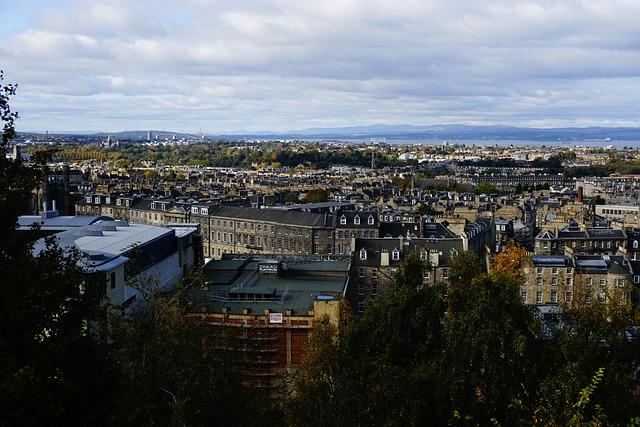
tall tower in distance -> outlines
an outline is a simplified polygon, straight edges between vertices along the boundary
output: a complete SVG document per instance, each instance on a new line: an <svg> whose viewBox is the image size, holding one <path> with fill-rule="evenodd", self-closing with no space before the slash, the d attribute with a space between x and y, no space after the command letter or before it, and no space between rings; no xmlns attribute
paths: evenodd
<svg viewBox="0 0 640 427"><path fill-rule="evenodd" d="M371 168L372 170L375 169L375 159L374 154L375 156L375 152L376 151L372 150L371 155Z"/></svg>
<svg viewBox="0 0 640 427"><path fill-rule="evenodd" d="M152 132L153 131L149 130L147 136L147 141L149 141L149 143L152 139Z"/></svg>

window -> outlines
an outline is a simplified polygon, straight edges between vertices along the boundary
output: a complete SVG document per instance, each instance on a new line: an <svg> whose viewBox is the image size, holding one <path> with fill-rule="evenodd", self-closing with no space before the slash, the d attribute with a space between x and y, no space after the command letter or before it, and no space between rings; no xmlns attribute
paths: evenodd
<svg viewBox="0 0 640 427"><path fill-rule="evenodd" d="M198 208L196 207L192 207L191 209L191 213L196 214L198 214Z"/></svg>
<svg viewBox="0 0 640 427"><path fill-rule="evenodd" d="M371 284L371 295L378 295L378 284L377 280L373 280Z"/></svg>
<svg viewBox="0 0 640 427"><path fill-rule="evenodd" d="M207 215L208 211L207 208L200 208L200 214L205 215Z"/></svg>
<svg viewBox="0 0 640 427"><path fill-rule="evenodd" d="M360 295L364 295L365 291L364 279L358 279L357 286L358 284L358 294Z"/></svg>
<svg viewBox="0 0 640 427"><path fill-rule="evenodd" d="M606 279L602 278L599 281L599 285L601 286L605 286L606 284Z"/></svg>
<svg viewBox="0 0 640 427"><path fill-rule="evenodd" d="M399 260L400 258L400 253L398 249L397 248L394 248L393 252L392 250L392 260Z"/></svg>
<svg viewBox="0 0 640 427"><path fill-rule="evenodd" d="M606 299L606 293L604 291L600 291L598 295L599 302L604 303Z"/></svg>
<svg viewBox="0 0 640 427"><path fill-rule="evenodd" d="M640 275L634 275L634 276L633 280L635 284L640 283Z"/></svg>
<svg viewBox="0 0 640 427"><path fill-rule="evenodd" d="M358 267L358 277L360 278L364 278L365 276L365 267Z"/></svg>
<svg viewBox="0 0 640 427"><path fill-rule="evenodd" d="M634 249L638 249L639 245L638 240L634 240L633 243L633 247Z"/></svg>
<svg viewBox="0 0 640 427"><path fill-rule="evenodd" d="M542 304L542 291L537 291L536 294L536 303L540 304L541 302Z"/></svg>
<svg viewBox="0 0 640 427"><path fill-rule="evenodd" d="M161 204L161 209L162 211L166 211L166 204L162 203L164 204Z"/></svg>
<svg viewBox="0 0 640 427"><path fill-rule="evenodd" d="M592 279L593 278L589 277L585 279L585 284L590 286L591 284L592 286Z"/></svg>
<svg viewBox="0 0 640 427"><path fill-rule="evenodd" d="M374 217L371 214L368 218L368 225L374 225L375 221Z"/></svg>
<svg viewBox="0 0 640 427"><path fill-rule="evenodd" d="M156 209L156 204L157 203L153 202L151 204L151 209Z"/></svg>
<svg viewBox="0 0 640 427"><path fill-rule="evenodd" d="M86 196L86 201L87 203L91 203L92 199L92 196L90 195L88 196Z"/></svg>
<svg viewBox="0 0 640 427"><path fill-rule="evenodd" d="M111 272L110 277L110 287L111 289L115 289L116 285L116 276L115 272Z"/></svg>
<svg viewBox="0 0 640 427"><path fill-rule="evenodd" d="M366 260L367 258L367 253L366 249L362 248L360 252L360 260Z"/></svg>
<svg viewBox="0 0 640 427"><path fill-rule="evenodd" d="M536 280L536 285L538 286L542 286L543 284L543 278L541 277L537 277Z"/></svg>
<svg viewBox="0 0 640 427"><path fill-rule="evenodd" d="M572 274L572 269L573 268L569 267L566 269L566 273L568 274Z"/></svg>
<svg viewBox="0 0 640 427"><path fill-rule="evenodd" d="M572 292L568 291L565 294L565 301L567 302L571 302L572 300Z"/></svg>
<svg viewBox="0 0 640 427"><path fill-rule="evenodd" d="M552 270L552 274L557 275L558 273L558 269L557 267L553 267Z"/></svg>
<svg viewBox="0 0 640 427"><path fill-rule="evenodd" d="M557 284L558 278L556 277L552 277L551 281L551 285L553 286L557 286Z"/></svg>
<svg viewBox="0 0 640 427"><path fill-rule="evenodd" d="M354 224L356 225L360 225L360 219L359 215L356 215L354 218Z"/></svg>
<svg viewBox="0 0 640 427"><path fill-rule="evenodd" d="M425 260L427 259L427 251L423 250L420 253L420 260L424 261Z"/></svg>
<svg viewBox="0 0 640 427"><path fill-rule="evenodd" d="M99 204L100 202L100 197L95 197L94 199L94 203Z"/></svg>
<svg viewBox="0 0 640 427"><path fill-rule="evenodd" d="M122 201L121 199L117 199L116 201L116 205L119 206L121 206Z"/></svg>
<svg viewBox="0 0 640 427"><path fill-rule="evenodd" d="M448 268L447 270L446 268L442 270L442 275L443 279L448 279Z"/></svg>
<svg viewBox="0 0 640 427"><path fill-rule="evenodd" d="M566 285L572 285L573 281L571 277L567 277L566 280Z"/></svg>
<svg viewBox="0 0 640 427"><path fill-rule="evenodd" d="M541 267L537 267L536 272L537 270L537 274L541 274L543 273L543 269Z"/></svg>
<svg viewBox="0 0 640 427"><path fill-rule="evenodd" d="M551 291L551 303L557 303L558 301L557 295L557 291Z"/></svg>
<svg viewBox="0 0 640 427"><path fill-rule="evenodd" d="M357 308L359 314L364 312L364 302L359 300Z"/></svg>
<svg viewBox="0 0 640 427"><path fill-rule="evenodd" d="M527 302L527 292L525 290L521 290L520 293L520 295L522 302L526 304Z"/></svg>
<svg viewBox="0 0 640 427"><path fill-rule="evenodd" d="M347 221L346 217L343 214L340 218L340 224L342 225L346 225Z"/></svg>

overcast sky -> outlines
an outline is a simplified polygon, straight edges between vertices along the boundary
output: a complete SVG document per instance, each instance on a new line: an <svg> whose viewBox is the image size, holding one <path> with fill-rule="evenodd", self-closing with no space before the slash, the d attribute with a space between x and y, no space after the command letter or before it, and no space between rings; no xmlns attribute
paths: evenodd
<svg viewBox="0 0 640 427"><path fill-rule="evenodd" d="M448 123L527 125L540 127L602 125L640 126L640 0L529 1L377 0L301 0L297 1L187 0L0 0L0 69L5 70L5 81L19 83L19 93L10 103L21 114L17 130L81 131L167 130L216 133L243 130L283 130L373 124L425 124Z"/></svg>

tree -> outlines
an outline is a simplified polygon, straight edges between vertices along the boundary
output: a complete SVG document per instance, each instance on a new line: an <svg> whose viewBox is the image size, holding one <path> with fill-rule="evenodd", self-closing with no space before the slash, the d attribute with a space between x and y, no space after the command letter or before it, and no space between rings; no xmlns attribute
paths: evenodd
<svg viewBox="0 0 640 427"><path fill-rule="evenodd" d="M291 423L297 425L414 425L426 420L431 412L431 374L428 362L439 352L444 306L444 286L423 286L423 274L428 265L413 253L404 260L392 284L383 291L382 295L368 301L364 315L360 319L343 322L337 334L326 324L312 336L308 355L303 362L295 383L295 394L289 414Z"/></svg>
<svg viewBox="0 0 640 427"><path fill-rule="evenodd" d="M418 208L417 210L420 215L425 215L434 216L438 214L438 210L437 212L430 204L422 203L421 203Z"/></svg>
<svg viewBox="0 0 640 427"><path fill-rule="evenodd" d="M315 203L326 202L328 199L328 194L327 190L323 189L314 189L307 192L301 201L304 203Z"/></svg>
<svg viewBox="0 0 640 427"><path fill-rule="evenodd" d="M498 192L497 188L492 184L488 182L484 181L482 181L477 184L475 188L475 193L478 194L490 194L488 195L494 194Z"/></svg>
<svg viewBox="0 0 640 427"><path fill-rule="evenodd" d="M506 249L496 254L493 258L490 268L490 272L494 274L504 273L508 274L512 274L522 278L524 277L524 269L530 262L530 257L525 249L519 245L513 238L507 245Z"/></svg>
<svg viewBox="0 0 640 427"><path fill-rule="evenodd" d="M17 217L31 197L31 192L40 182L44 168L44 159L35 167L26 166L19 159L9 160L3 154L0 158L0 263L2 270L0 277L0 395L0 417L6 425L77 424L91 424L102 423L115 396L114 389L118 383L116 371L105 350L106 344L96 339L94 332L104 318L99 302L104 291L104 282L97 276L87 276L79 265L81 254L61 250L52 237L34 251L33 234L22 234L16 230ZM0 117L3 123L1 149L2 153L15 135L14 122L18 115L9 108L9 97L15 94L16 85L3 85L0 72Z"/></svg>

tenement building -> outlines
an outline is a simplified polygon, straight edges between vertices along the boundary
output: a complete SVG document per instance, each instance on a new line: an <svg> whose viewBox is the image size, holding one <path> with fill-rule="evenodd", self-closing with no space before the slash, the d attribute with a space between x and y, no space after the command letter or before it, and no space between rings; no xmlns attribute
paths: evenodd
<svg viewBox="0 0 640 427"><path fill-rule="evenodd" d="M359 313L364 312L366 299L377 296L393 279L393 275L405 257L416 251L429 267L425 272L423 280L425 285L448 281L450 260L462 251L471 251L485 259L495 244L495 233L492 219L483 219L474 224L463 219L451 219L440 222L424 223L426 237L416 238L354 238L352 244L352 256L350 285L347 297L354 310Z"/></svg>
<svg viewBox="0 0 640 427"><path fill-rule="evenodd" d="M583 255L592 254L615 255L620 247L625 248L627 241L627 236L624 230L602 227L582 227L575 223L571 223L562 229L548 230L543 230L536 236L535 243L535 255L550 255L579 254Z"/></svg>
<svg viewBox="0 0 640 427"><path fill-rule="evenodd" d="M635 301L634 284L634 273L631 263L622 256L596 255L577 255L572 257L564 255L533 255L531 265L525 269L526 283L520 288L520 295L524 303L532 305L565 304L571 305L575 300L586 303L600 302Z"/></svg>
<svg viewBox="0 0 640 427"><path fill-rule="evenodd" d="M209 215L208 248L205 248L205 256L216 259L220 259L224 253L247 254L268 254L291 255L334 254L334 242L335 216L327 213L317 213L268 209L241 208L225 206L218 206Z"/></svg>

